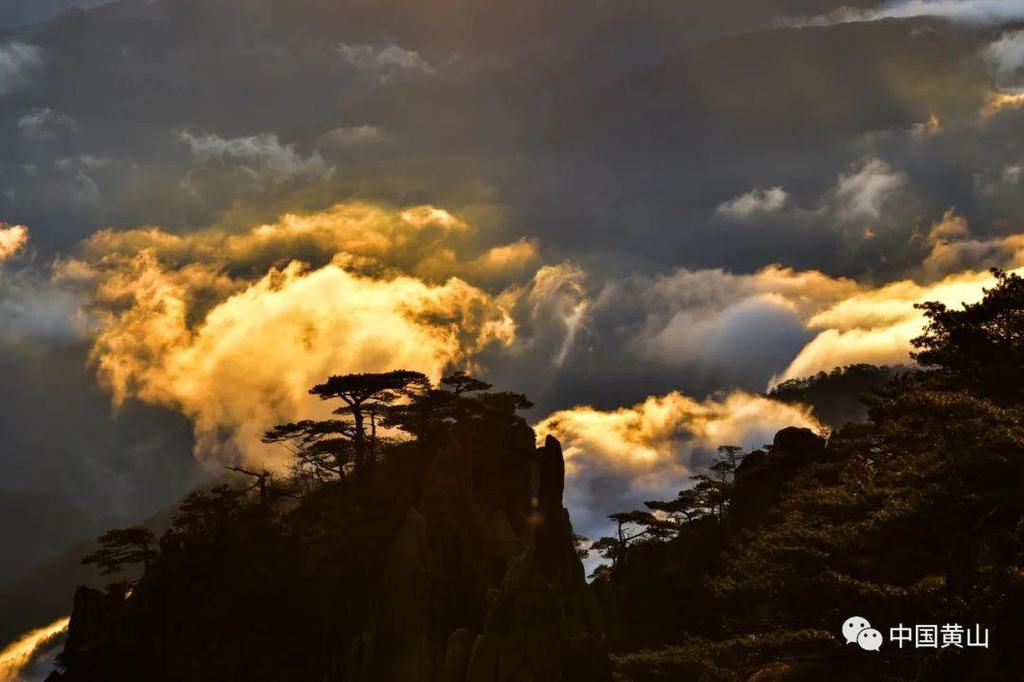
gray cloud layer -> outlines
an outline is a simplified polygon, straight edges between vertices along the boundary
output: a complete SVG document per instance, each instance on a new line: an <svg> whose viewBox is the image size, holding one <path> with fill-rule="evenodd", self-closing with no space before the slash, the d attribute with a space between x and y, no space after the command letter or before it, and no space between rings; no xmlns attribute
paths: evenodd
<svg viewBox="0 0 1024 682"><path fill-rule="evenodd" d="M1016 18L1015 2L857 3L868 19L938 13L964 23L919 18L772 29L778 16L829 16L844 3L830 0L654 2L628 13L620 3L566 2L327 3L242 0L123 2L13 32L0 45L0 221L29 225L33 242L0 275L0 343L5 361L1 395L5 452L0 464L5 487L45 490L98 516L139 514L170 501L194 480L189 424L167 411L135 405L116 418L87 365L83 343L66 320L78 312L74 288L54 288L47 265L105 226L117 230L156 225L173 235L209 228L236 235L288 212L316 211L355 200L398 206L431 203L449 209L478 229L465 243L497 260L536 251L553 267L536 280L532 270L479 280L492 296L515 284L523 288L515 308L521 342L511 351L488 348L477 358L495 383L529 393L539 402L537 417L585 402L607 411L680 389L699 400L721 389L762 390L812 338L796 294L757 272L773 264L876 284L911 276L930 282L958 267L982 267L1009 259L1020 213L1024 119L1014 106L991 110L991 97L1020 74L1019 34L977 23ZM932 228L953 207L970 230L932 236ZM593 489L621 490L620 469L595 469ZM0 7L0 25L26 22L25 3ZM65 419L61 431L50 429L56 393Z"/></svg>

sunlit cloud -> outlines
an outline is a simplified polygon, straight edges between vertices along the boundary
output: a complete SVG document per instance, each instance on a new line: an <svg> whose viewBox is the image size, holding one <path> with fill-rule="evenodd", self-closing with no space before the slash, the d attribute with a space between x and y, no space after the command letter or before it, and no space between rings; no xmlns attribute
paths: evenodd
<svg viewBox="0 0 1024 682"><path fill-rule="evenodd" d="M915 278L874 284L814 271L771 266L749 274L681 269L666 274L594 281L582 267L570 262L543 264L538 242L526 238L507 244L490 244L463 218L436 206L392 207L351 202L313 213L292 213L241 232L216 226L180 235L157 227L98 231L53 267L53 287L79 297L88 316L80 326L94 340L93 359L116 404L132 398L176 409L193 420L201 460L243 459L276 465L284 458L258 441L267 426L324 409L307 395L308 387L328 374L410 368L437 378L451 366L474 368L480 359L559 374L601 345L618 361L671 373L705 373L719 387L758 390L774 382L857 362L906 363L912 338L920 334L925 321L913 304L935 299L952 304L980 298L989 265L1018 266L1024 245L1018 237L978 238L960 215L951 210L918 237L930 250ZM674 453L691 453L741 431L728 416L758 405L756 414L807 422L737 392L728 399L697 401L677 395L647 405L639 421L667 411L708 437L689 435ZM834 197L857 215L871 216L903 185L900 175L878 160L868 160L840 179ZM595 433L616 422L583 407L574 419L596 420ZM689 459L657 457L683 472ZM635 450L642 461L650 460L650 448Z"/></svg>
<svg viewBox="0 0 1024 682"><path fill-rule="evenodd" d="M1005 111L1014 110L1024 108L1024 92L996 92L991 94L981 113L983 119L990 118Z"/></svg>
<svg viewBox="0 0 1024 682"><path fill-rule="evenodd" d="M307 389L326 375L407 368L422 371L437 380L447 364L464 361L475 349L492 341L505 342L514 329L487 294L457 279L435 286L410 277L369 278L349 272L339 263L309 272L297 262L273 272L213 305L198 324L189 325L192 295L216 276L192 267L168 273L144 254L102 284L96 298L113 306L128 298L128 312L101 312L95 354L101 374L119 399L130 396L179 409L194 421L200 455L241 453L249 459L265 459L257 437L268 425L321 411ZM224 428L232 431L227 453L221 439ZM211 282L208 291L215 291L219 284Z"/></svg>
<svg viewBox="0 0 1024 682"><path fill-rule="evenodd" d="M0 223L0 263L13 257L23 249L28 241L28 228L19 225L11 226L4 226Z"/></svg>
<svg viewBox="0 0 1024 682"><path fill-rule="evenodd" d="M193 420L201 458L243 458L273 463L284 453L272 453L258 441L260 433L270 425L323 409L306 391L328 374L410 368L437 379L448 365L471 366L475 355L489 345L510 346L516 341L516 309L560 307L557 279L543 268L532 277L528 268L537 257L537 244L527 239L486 248L472 244L475 230L458 217L430 205L397 210L367 204L343 204L317 214L292 214L237 234L215 228L179 235L154 227L123 231L101 230L83 243L74 257L61 259L54 267L54 281L65 289L79 291L92 318L93 354L102 381L111 389L116 404L130 397L174 408ZM470 282L488 282L525 271L525 283L495 295ZM562 334L572 337L571 318Z"/></svg>
<svg viewBox="0 0 1024 682"><path fill-rule="evenodd" d="M926 238L930 250L922 262L920 270L930 280L936 280L953 274L984 270L988 267L1016 268L1024 265L1024 235L1014 234L1003 236L979 237L972 234L966 219L950 209L940 221L933 225Z"/></svg>
<svg viewBox="0 0 1024 682"><path fill-rule="evenodd" d="M801 377L839 366L862 362L878 364L907 364L910 360L911 340L921 334L926 324L926 317L913 305L930 301L938 301L953 307L981 300L985 288L995 284L995 280L989 271L959 273L931 284L923 285L910 280L899 281L861 292L818 313L807 322L809 329L820 330L815 339L805 346L777 381Z"/></svg>
<svg viewBox="0 0 1024 682"><path fill-rule="evenodd" d="M617 338L604 340L618 355L624 351L634 358L667 373L711 377L715 385L740 385L756 390L785 367L814 334L806 328L806 321L815 313L861 290L854 280L831 277L823 273L771 266L751 274L737 274L715 269L703 270L680 269L657 277L634 276L606 283L595 300L587 324Z"/></svg>
<svg viewBox="0 0 1024 682"><path fill-rule="evenodd" d="M59 635L66 631L70 622L70 618L62 618L48 626L34 630L24 635L0 651L0 682L20 682L20 673L31 663L34 656L40 653L40 649Z"/></svg>
<svg viewBox="0 0 1024 682"><path fill-rule="evenodd" d="M981 299L984 287L995 282L987 269L994 266L1012 269L1024 266L1024 236L976 237L963 217L951 210L919 237L928 250L918 270L901 279L876 284L835 277L816 271L800 271L774 266L746 275L714 270L681 270L655 278L634 277L608 283L595 301L586 324L598 330L627 330L620 343L633 357L672 370L710 373L752 386L760 376L771 383L855 363L900 364L910 363L911 340L922 333L926 320L915 304L936 300L953 306Z"/></svg>
<svg viewBox="0 0 1024 682"><path fill-rule="evenodd" d="M296 259L315 264L327 264L339 254L347 254L349 269L377 273L388 268L437 281L456 275L471 281L487 283L509 277L529 274L539 257L537 241L526 238L484 249L476 244L478 235L476 229L448 211L432 206L422 206L399 210L359 202L342 204L314 213L288 213L273 222L260 225L241 233L215 228L179 235L154 227L125 230L101 230L87 240L80 249L89 260L96 260L113 255L125 256L149 250L164 261L181 268L196 261L218 263L225 268L263 273L271 266Z"/></svg>
<svg viewBox="0 0 1024 682"><path fill-rule="evenodd" d="M922 140L939 134L943 131L942 123L937 115L931 114L926 122L918 123L913 124L911 128L911 136L918 140Z"/></svg>
<svg viewBox="0 0 1024 682"><path fill-rule="evenodd" d="M725 444L754 448L771 441L777 431L789 425L820 429L808 409L737 391L721 397L698 400L677 392L651 397L636 405L608 411L582 406L554 413L536 424L537 436L555 435L563 444L568 478L567 501L574 514L574 522L586 533L598 533L607 526L606 514L640 506L644 500L674 497L677 491L689 485L688 475L702 470L717 446Z"/></svg>

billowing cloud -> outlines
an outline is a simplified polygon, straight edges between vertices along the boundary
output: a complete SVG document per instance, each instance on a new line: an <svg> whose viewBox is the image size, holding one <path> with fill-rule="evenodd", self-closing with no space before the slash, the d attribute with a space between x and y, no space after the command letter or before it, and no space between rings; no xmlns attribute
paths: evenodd
<svg viewBox="0 0 1024 682"><path fill-rule="evenodd" d="M800 205L781 187L757 188L721 204L715 210L716 217L735 223L756 223L766 231L792 234L794 230L815 232L817 238L827 234L834 238L833 247L840 246L847 254L861 254L875 245L869 244L875 237L884 236L889 250L899 249L914 227L911 221L919 205L907 173L874 153L869 153L836 174L834 182L812 204ZM933 116L927 122L914 125L906 131L905 138L923 144L930 137L936 136L943 130L937 117ZM864 138L870 147L871 135Z"/></svg>
<svg viewBox="0 0 1024 682"><path fill-rule="evenodd" d="M823 310L809 319L807 324L810 329L820 330L816 337L804 347L779 379L783 380L805 376L835 367L860 362L880 364L903 364L908 362L912 339L920 335L927 321L921 311L914 308L915 304L936 300L953 307L978 301L983 297L984 288L995 285L995 278L987 271L970 271L950 276L931 284L919 284L911 280L899 281L863 291Z"/></svg>
<svg viewBox="0 0 1024 682"><path fill-rule="evenodd" d="M854 280L832 277L816 271L798 271L773 265L751 274L736 274L718 270L678 270L656 277L634 276L606 283L595 300L585 323L601 334L601 348L607 347L610 354L620 357L626 351L633 359L630 372L644 366L657 368L657 374L695 379L714 377L710 384L744 386L758 391L774 374L782 370L813 336L805 321L819 311L861 290Z"/></svg>
<svg viewBox="0 0 1024 682"><path fill-rule="evenodd" d="M1013 78L1024 65L1024 31L1015 31L1003 34L999 39L987 45L983 50L983 54L992 65L1000 79L1006 81Z"/></svg>
<svg viewBox="0 0 1024 682"><path fill-rule="evenodd" d="M906 277L876 284L828 275L818 271L800 271L772 266L747 275L714 270L679 270L656 277L635 276L607 282L590 305L581 324L597 339L587 351L601 371L615 375L616 358L630 357L628 373L677 376L699 387L741 386L757 391L770 382L798 377L852 363L904 364L910 362L911 339L921 334L926 320L914 304L936 300L952 305L981 299L983 287L994 283L988 268L995 266L1011 269L1024 267L1024 239L1019 235L984 237L973 235L965 218L951 210L917 238L925 255L916 269Z"/></svg>
<svg viewBox="0 0 1024 682"><path fill-rule="evenodd" d="M62 433L44 439L57 391L80 408L80 423L105 424L104 395L67 386L68 368L82 367L81 352L60 363L39 337L87 335L105 382L125 399L119 428L139 422L137 397L187 415L195 422L202 455L275 460L254 438L267 423L323 409L304 393L323 373L410 365L436 376L444 363L473 365L498 386L525 391L548 413L585 402L610 421L620 405L642 422L655 414L724 410L735 386L750 391L735 407L771 411L753 396L773 378L861 360L906 361L909 340L921 327L912 302L941 297L946 279L964 285L949 301L979 295L989 265L1016 266L1021 158L1010 142L1018 137L1016 38L1000 29L971 31L930 21L742 34L773 12L769 2L748 12L727 12L717 3L664 3L623 33L620 2L577 11L558 2L527 14L513 1L463 16L431 3L269 3L244 21L225 21L222 2L193 2L189 21L172 12L139 32L136 3L117 3L82 20L11 31L0 49L0 209L33 227L31 257L8 258L0 284L0 334L18 338L26 355L14 355L1 337L9 451L2 477L13 485L81 493L90 511L106 510L110 498L136 516L167 504L189 484L162 466L190 448L187 426L171 447L158 444L169 430L160 418L130 438L101 438L62 415ZM573 455L581 505L601 491L606 470L610 502L591 516L630 507L662 471L671 487L681 486L719 441L756 445L793 419L780 415L741 435L681 437L659 449L669 466L587 467ZM980 17L986 5L1019 11L1020 2L879 2L860 19L917 12ZM1002 87L983 126L976 119L993 73ZM0 16L11 17L11 1L41 17L41 0L7 0ZM389 207L433 201L452 210ZM53 281L41 264L61 253ZM748 67L754 61L779 77L766 80ZM952 204L961 211L928 228ZM825 11L842 3L801 3Z"/></svg>
<svg viewBox="0 0 1024 682"><path fill-rule="evenodd" d="M119 399L132 396L181 409L205 432L216 435L226 422L241 435L231 446L241 452L272 416L248 404L228 408L230 389L215 387L216 381L273 350L309 359L288 396L257 403L285 406L278 418L291 417L309 407L298 388L326 371L355 371L336 351L338 338L366 338L349 349L372 367L407 364L436 375L449 363L475 363L482 351L486 366L504 365L507 371L567 378L597 369L605 382L630 381L630 376L688 377L690 388L739 387L760 391L774 378L791 378L854 362L908 362L909 341L923 329L923 318L913 305L926 300L958 301L980 296L988 265L1018 266L1022 245L1017 237L977 238L963 218L951 211L919 238L931 250L914 279L874 285L822 273L771 266L750 274L681 269L661 275L605 279L598 287L580 266L570 263L539 266L538 244L525 238L510 244L485 245L471 224L431 205L398 210L355 202L308 214L290 214L240 233L214 228L182 235L155 228L97 232L56 269L63 287L84 291L97 318L97 360ZM240 371L274 394L271 378L280 368L266 361L261 369ZM272 326L293 343L262 348ZM194 396L215 396L216 410L204 399L193 405Z"/></svg>
<svg viewBox="0 0 1024 682"><path fill-rule="evenodd" d="M700 401L676 392L661 396L651 396L639 404L610 411L597 410L591 407L578 407L553 413L536 425L539 437L552 434L562 442L567 466L567 503L573 511L574 522L584 534L596 535L607 530L607 514L640 506L644 500L672 498L677 491L689 485L688 475L703 470L718 445L736 445L753 448L770 441L779 429L789 426L820 427L805 408L777 402L763 397L740 392Z"/></svg>
<svg viewBox="0 0 1024 682"><path fill-rule="evenodd" d="M0 45L0 97L17 89L28 85L34 73L42 67L44 63L43 51L39 47L18 42L8 42Z"/></svg>
<svg viewBox="0 0 1024 682"><path fill-rule="evenodd" d="M292 144L283 144L276 134L268 133L245 137L226 138L210 133L183 130L176 132L177 138L188 146L195 160L201 165L225 168L235 173L252 192L259 192L278 187L293 180L306 180L323 178L333 171L316 150L304 157Z"/></svg>
<svg viewBox="0 0 1024 682"><path fill-rule="evenodd" d="M455 275L477 282L487 283L499 279L526 274L538 258L538 245L526 237L511 243L484 248L476 244L477 231L463 220L443 209L425 205L395 211L372 203L342 203L316 213L287 213L274 222L260 225L240 234L212 227L180 236L154 227L118 231L106 229L97 232L82 245L83 253L92 260L151 251L160 259L177 267L184 267L193 262L215 262L225 268L261 273L273 265L297 259L317 265L328 264L338 253L350 256L349 269L378 273L383 266L438 282Z"/></svg>
<svg viewBox="0 0 1024 682"><path fill-rule="evenodd" d="M272 272L213 305L197 324L189 325L195 289L206 286L214 290L228 282L214 282L215 274L193 266L170 273L143 254L101 284L96 300L114 306L128 299L128 312L101 312L95 354L102 375L120 398L130 394L152 403L176 407L195 422L198 452L205 455L224 452L221 436L225 429L231 432L229 448L250 458L265 458L257 438L270 424L324 411L307 393L310 386L329 374L411 368L438 379L446 364L464 361L474 348L512 333L507 321L486 294L456 278L437 286L404 276L376 279L351 273L340 262L310 272L297 263Z"/></svg>
<svg viewBox="0 0 1024 682"><path fill-rule="evenodd" d="M847 222L879 219L885 206L905 187L907 180L905 175L896 171L886 162L877 158L867 158L849 172L840 176L835 192L836 213L840 220Z"/></svg>
<svg viewBox="0 0 1024 682"><path fill-rule="evenodd" d="M782 187L775 187L767 189L756 188L747 193L734 198L719 205L716 210L716 215L728 219L739 221L747 220L761 214L773 213L782 209L790 197Z"/></svg>
<svg viewBox="0 0 1024 682"><path fill-rule="evenodd" d="M635 360L633 369L650 362L666 370L685 370L688 376L703 372L715 374L718 385L757 386L758 378L781 380L805 376L851 363L904 364L910 362L911 340L922 333L926 320L915 304L936 300L952 306L981 299L984 287L995 283L987 268L996 266L1013 270L1024 267L1024 237L1018 234L985 237L973 234L965 218L951 210L917 238L926 254L911 277L873 284L813 271L800 271L774 266L746 275L714 270L680 270L655 278L636 276L607 283L583 323L604 335L618 356L625 348Z"/></svg>
<svg viewBox="0 0 1024 682"><path fill-rule="evenodd" d="M981 237L972 234L966 219L951 209L944 215L943 219L933 225L925 240L931 246L921 265L920 271L929 282L955 274L974 271L983 271L988 267L995 266L1012 269L1024 265L1024 235L1014 234L1003 236Z"/></svg>
<svg viewBox="0 0 1024 682"><path fill-rule="evenodd" d="M0 263L12 257L24 248L28 240L28 231L26 227L18 225L12 226L4 226L0 223Z"/></svg>
<svg viewBox="0 0 1024 682"><path fill-rule="evenodd" d="M438 260L439 246L471 231L466 223L443 210L427 206L396 210L358 204L337 206L322 214L289 216L237 235L212 229L179 236L156 228L99 232L83 244L76 257L58 262L55 279L64 287L82 292L94 320L94 358L101 376L119 402L131 397L179 410L194 422L199 455L256 459L273 463L275 453L259 443L259 434L271 424L323 411L307 388L329 374L409 368L423 371L436 380L448 364L468 365L485 346L512 344L516 328L508 307L516 305L517 289L496 297L451 273L462 269L486 279L496 271L519 267L535 254L528 242L482 249ZM546 296L540 284L522 289L522 296Z"/></svg>

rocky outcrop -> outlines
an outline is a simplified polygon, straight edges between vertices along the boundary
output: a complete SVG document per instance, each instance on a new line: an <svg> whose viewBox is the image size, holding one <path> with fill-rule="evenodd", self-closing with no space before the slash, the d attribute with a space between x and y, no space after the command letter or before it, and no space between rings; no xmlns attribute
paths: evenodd
<svg viewBox="0 0 1024 682"><path fill-rule="evenodd" d="M299 505L298 516L278 530L255 518L220 542L239 542L238 548L196 550L179 541L165 543L165 552L126 602L89 590L79 592L65 656L70 665L61 682L163 682L288 681L313 678L325 682L611 682L610 666L599 625L596 605L574 547L572 526L562 500L566 467L559 442L551 437L537 449L532 431L521 420L500 425L471 423L455 426L438 448L414 443L371 479L338 494L323 490ZM303 583L302 570L309 570L328 591L321 600ZM333 524L354 514L367 521L351 523L340 537L360 540L333 540ZM350 569L345 578L332 576L331 565ZM275 562L272 568L252 564L263 556Z"/></svg>
<svg viewBox="0 0 1024 682"><path fill-rule="evenodd" d="M759 450L749 453L737 468L735 479L735 490L730 508L729 521L731 531L755 528L762 523L770 509L776 505L786 483L796 475L809 463L822 460L826 455L826 440L809 429L794 427L788 427L778 432L768 453Z"/></svg>
<svg viewBox="0 0 1024 682"><path fill-rule="evenodd" d="M352 670L345 679L362 680L366 673L373 682L554 682L610 680L610 670L599 632L596 607L574 549L572 527L562 501L565 467L560 444L553 438L521 461L510 479L529 483L519 504L507 506L478 492L495 488L501 482L474 478L473 462L486 453L474 453L472 439L459 433L433 461L426 474L420 500L407 515L388 552L387 564L382 567L382 593L387 595L375 613L373 629L364 634L374 642L373 662L367 673ZM359 658L350 661L353 667L363 665Z"/></svg>

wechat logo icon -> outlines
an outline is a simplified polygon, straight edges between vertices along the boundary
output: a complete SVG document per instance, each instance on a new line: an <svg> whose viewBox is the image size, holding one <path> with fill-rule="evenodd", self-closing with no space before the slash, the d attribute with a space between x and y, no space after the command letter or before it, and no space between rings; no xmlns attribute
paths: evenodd
<svg viewBox="0 0 1024 682"><path fill-rule="evenodd" d="M880 631L872 628L868 620L862 617L856 616L848 618L843 624L842 629L843 635L847 644L856 644L866 651L879 651L884 640Z"/></svg>

